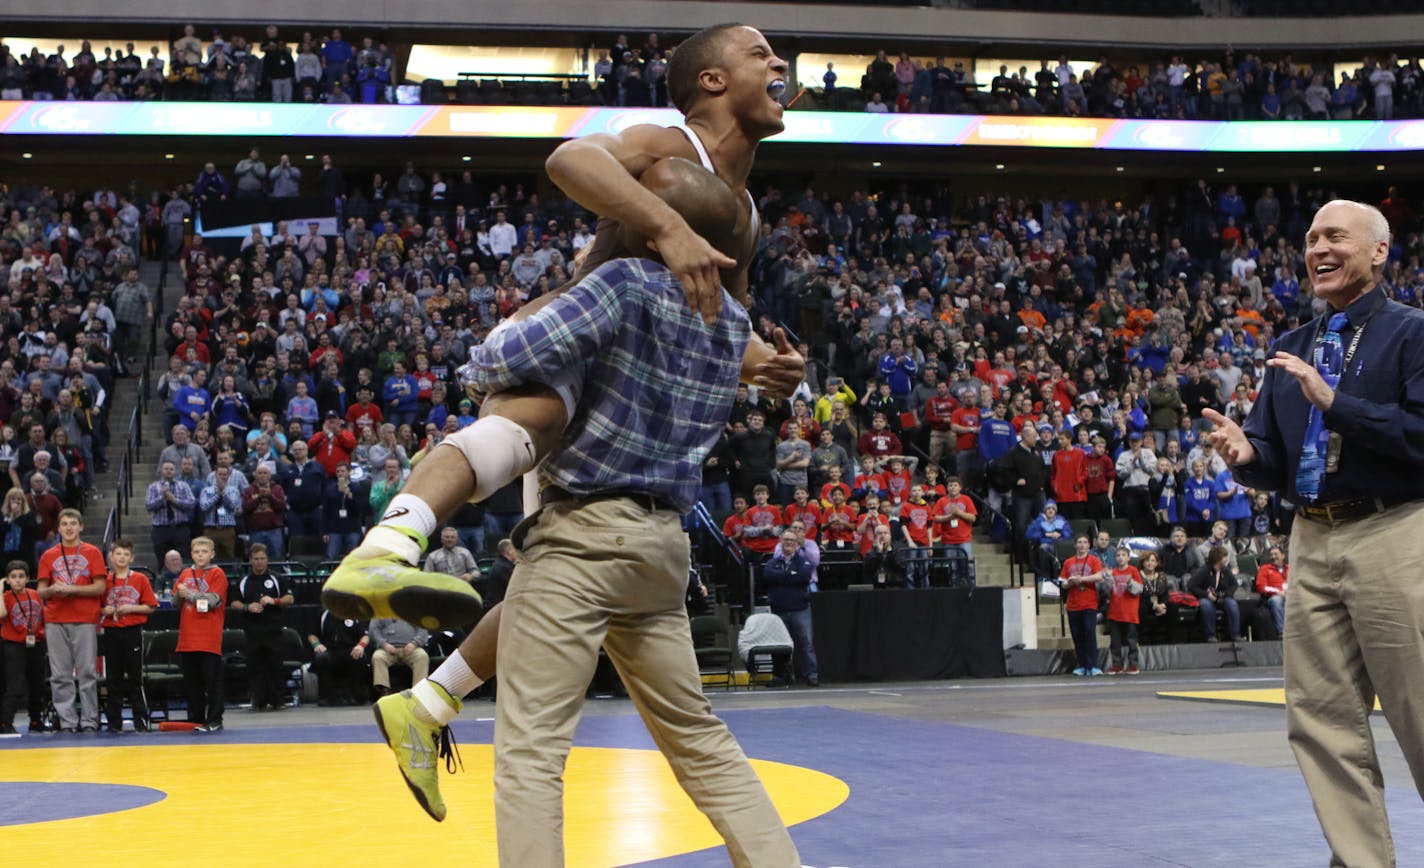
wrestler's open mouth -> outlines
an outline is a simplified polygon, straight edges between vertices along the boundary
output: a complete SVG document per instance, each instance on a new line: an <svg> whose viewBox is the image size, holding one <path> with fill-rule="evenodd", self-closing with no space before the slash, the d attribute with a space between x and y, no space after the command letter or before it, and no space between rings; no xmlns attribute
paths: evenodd
<svg viewBox="0 0 1424 868"><path fill-rule="evenodd" d="M783 104L783 100L787 87L786 82L782 79L778 79L767 85L767 92L772 101L778 104L779 106Z"/></svg>

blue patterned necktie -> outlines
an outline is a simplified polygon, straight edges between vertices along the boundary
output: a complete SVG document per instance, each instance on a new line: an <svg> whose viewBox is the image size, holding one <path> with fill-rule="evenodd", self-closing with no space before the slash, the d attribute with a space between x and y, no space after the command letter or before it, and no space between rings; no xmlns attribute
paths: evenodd
<svg viewBox="0 0 1424 868"><path fill-rule="evenodd" d="M1322 412L1316 407L1311 405L1301 456L1296 476L1296 492L1301 500L1311 504L1319 498L1321 480L1325 471L1329 431L1325 429ZM1333 390L1337 388L1343 371L1343 353L1340 331L1349 323L1346 314L1340 311L1330 318L1326 330L1314 348L1314 365L1326 384Z"/></svg>

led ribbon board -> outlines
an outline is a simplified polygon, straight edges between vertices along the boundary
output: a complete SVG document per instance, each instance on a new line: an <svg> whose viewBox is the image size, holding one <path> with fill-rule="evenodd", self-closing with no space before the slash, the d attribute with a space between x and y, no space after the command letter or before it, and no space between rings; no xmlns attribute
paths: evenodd
<svg viewBox="0 0 1424 868"><path fill-rule="evenodd" d="M0 135L73 135L409 138L518 138L569 139L597 133L615 133L635 124L671 125L681 119L676 110L521 106L517 107L279 104L269 103L0 101ZM1180 152L1400 152L1424 150L1424 120L1356 121L1205 122L1083 118L808 112L787 112L785 131L770 141L821 144L906 145L932 147L981 146Z"/></svg>

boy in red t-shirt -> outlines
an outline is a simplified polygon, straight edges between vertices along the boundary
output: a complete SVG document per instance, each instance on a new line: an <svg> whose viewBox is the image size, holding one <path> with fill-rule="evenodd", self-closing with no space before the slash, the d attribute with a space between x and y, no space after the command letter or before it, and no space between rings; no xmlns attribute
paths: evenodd
<svg viewBox="0 0 1424 868"><path fill-rule="evenodd" d="M819 532L825 514L817 502L809 500L809 492L807 487L797 485L794 490L794 501L782 509L784 525L789 526L799 519L805 526L805 537L815 542L819 539Z"/></svg>
<svg viewBox="0 0 1424 868"><path fill-rule="evenodd" d="M222 659L222 639L227 601L227 578L222 568L210 566L215 550L213 541L206 537L197 537L190 543L193 565L184 569L174 583L173 598L181 605L177 648L188 705L188 722L197 723L199 732L218 732L222 730L224 701Z"/></svg>
<svg viewBox="0 0 1424 868"><path fill-rule="evenodd" d="M5 690L0 706L0 734L15 734L14 718L21 706L27 706L30 718L29 732L33 734L47 731L42 716L46 695L46 656L44 602L35 591L27 588L29 578L28 567L23 560L8 562L5 589L0 596L0 645L3 649L3 663L6 675Z"/></svg>
<svg viewBox="0 0 1424 868"><path fill-rule="evenodd" d="M876 495L867 495L864 502L865 508L857 528L857 538L862 557L866 556L873 546L876 528L880 526L890 527L889 502Z"/></svg>
<svg viewBox="0 0 1424 868"><path fill-rule="evenodd" d="M97 657L97 628L102 598L106 589L106 569L103 556L97 547L79 539L83 529L82 514L74 509L63 509L58 518L59 542L42 555L38 563L39 597L46 601L45 622L52 698L61 729L67 732L96 732L99 721L96 663Z"/></svg>
<svg viewBox="0 0 1424 868"><path fill-rule="evenodd" d="M885 492L883 498L888 498L893 507L903 503L909 494L913 479L911 470L906 466L906 459L900 456L892 456L884 460L887 466L881 474L882 488Z"/></svg>
<svg viewBox="0 0 1424 868"><path fill-rule="evenodd" d="M752 559L757 563L774 553L777 547L783 527L783 522L780 507L768 504L770 490L765 484L758 484L753 489L754 505L745 513L745 523L742 530L743 547L759 557Z"/></svg>
<svg viewBox="0 0 1424 868"><path fill-rule="evenodd" d="M968 565L973 562L972 537L972 527L977 518L977 510L971 498L962 493L962 484L959 477L951 476L946 479L946 494L936 502L932 515L936 544L963 552L964 559L954 557L949 561L951 585L970 584Z"/></svg>
<svg viewBox="0 0 1424 868"><path fill-rule="evenodd" d="M913 588L927 588L929 584L929 560L931 553L933 526L932 519L933 507L925 500L922 485L916 484L910 487L908 499L900 506L900 526L907 545L905 556L908 587Z"/></svg>
<svg viewBox="0 0 1424 868"><path fill-rule="evenodd" d="M1138 568L1131 565L1132 551L1126 546L1119 546L1116 552L1117 566L1111 569L1109 576L1111 594L1108 615L1108 624L1111 641L1112 664L1108 670L1108 674L1140 674L1138 636L1140 598L1143 590L1143 585ZM1127 646L1126 668L1124 670L1123 643L1125 637Z"/></svg>
<svg viewBox="0 0 1424 868"><path fill-rule="evenodd" d="M1089 553L1091 543L1088 537L1080 534L1075 539L1075 554L1064 561L1060 575L1067 590L1065 606L1078 664L1072 674L1076 676L1102 675L1103 671L1097 664L1097 644L1098 582L1106 577L1103 565L1097 557Z"/></svg>
<svg viewBox="0 0 1424 868"><path fill-rule="evenodd" d="M874 493L878 496L884 489L884 478L875 468L875 459L873 455L865 454L860 457L860 469L854 478L852 496L857 497L863 505L866 497L869 493Z"/></svg>
<svg viewBox="0 0 1424 868"><path fill-rule="evenodd" d="M746 514L748 506L746 498L740 494L733 498L733 514L727 517L723 526L723 533L727 540L739 546L743 545L742 533L746 522Z"/></svg>
<svg viewBox="0 0 1424 868"><path fill-rule="evenodd" d="M823 548L844 549L855 543L857 530L857 513L855 507L847 502L847 497L844 489L838 488L830 492L831 507L823 513L824 529Z"/></svg>
<svg viewBox="0 0 1424 868"><path fill-rule="evenodd" d="M828 481L820 488L819 499L823 511L828 510L832 504L831 492L838 489L843 492L845 500L850 500L853 489L842 480L842 470L840 465L829 467L828 474Z"/></svg>
<svg viewBox="0 0 1424 868"><path fill-rule="evenodd" d="M107 685L106 719L109 732L122 732L122 708L126 698L131 702L135 732L143 732L149 729L148 709L142 687L142 628L158 602L147 577L130 569L133 559L133 544L125 538L114 541L110 554L111 570L101 615L101 625L104 629L101 639Z"/></svg>

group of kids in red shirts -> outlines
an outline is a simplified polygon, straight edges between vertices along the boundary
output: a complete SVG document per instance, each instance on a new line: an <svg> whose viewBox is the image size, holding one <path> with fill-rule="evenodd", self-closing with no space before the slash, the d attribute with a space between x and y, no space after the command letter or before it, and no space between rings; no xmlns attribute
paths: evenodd
<svg viewBox="0 0 1424 868"><path fill-rule="evenodd" d="M776 549L782 529L799 520L806 526L806 538L826 549L858 549L864 557L873 547L876 528L898 522L903 543L913 548L970 544L977 510L971 498L963 492L958 477L949 477L942 483L934 478L916 482L900 457L884 459L884 472L874 472L872 459L866 458L864 471L856 476L854 488L839 480L839 474L821 487L818 498L811 498L806 487L796 486L793 502L781 506L769 503L770 491L766 485L755 485L750 507L741 494L734 498L734 513L724 521L723 534L748 552L769 557ZM851 497L856 493L860 494L859 503Z"/></svg>
<svg viewBox="0 0 1424 868"><path fill-rule="evenodd" d="M133 545L123 538L112 543L108 565L99 547L79 540L83 520L76 510L64 510L59 518L60 541L41 555L33 588L28 564L20 560L6 564L5 587L0 596L0 649L5 673L3 697L0 701L0 735L16 735L15 716L23 708L29 712L29 733L45 732L52 724L46 720L46 701L54 701L54 727L67 732L97 732L99 721L97 679L98 657L102 655L107 696L106 720L110 732L121 732L123 705L131 705L135 731L148 730L149 718L142 686L142 629L159 602L146 574L132 570ZM189 720L208 728L221 729L220 668L228 583L222 569L208 566L215 552L211 541L199 537L192 542L194 566L184 569L174 583L175 605L181 606L177 647L189 708Z"/></svg>

